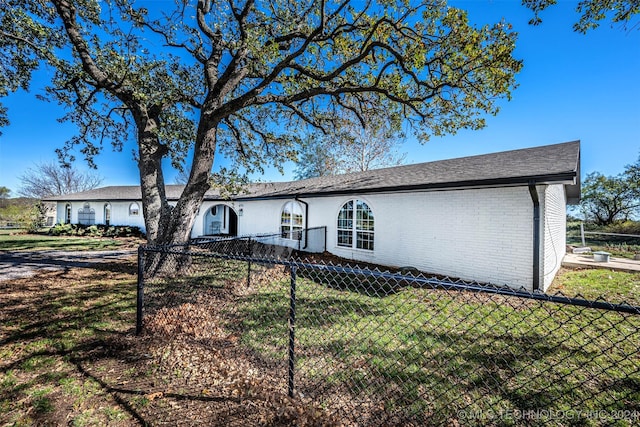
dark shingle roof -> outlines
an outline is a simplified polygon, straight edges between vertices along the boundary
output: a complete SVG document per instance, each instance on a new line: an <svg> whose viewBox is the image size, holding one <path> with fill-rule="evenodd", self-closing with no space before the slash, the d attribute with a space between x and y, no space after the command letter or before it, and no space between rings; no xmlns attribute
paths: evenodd
<svg viewBox="0 0 640 427"><path fill-rule="evenodd" d="M579 176L580 141L474 156L394 167L354 173L287 182L255 183L248 186L245 194L238 194L235 199L251 199L323 196L342 194L366 193L488 186L524 185L533 180L537 184L550 183L566 183L569 202L579 200L580 189ZM84 192L50 198L51 201L93 200L141 200L140 186L118 186L101 188ZM167 196L170 200L178 199L183 186L169 184L166 188ZM210 190L205 196L205 200L219 200L220 196L217 190Z"/></svg>

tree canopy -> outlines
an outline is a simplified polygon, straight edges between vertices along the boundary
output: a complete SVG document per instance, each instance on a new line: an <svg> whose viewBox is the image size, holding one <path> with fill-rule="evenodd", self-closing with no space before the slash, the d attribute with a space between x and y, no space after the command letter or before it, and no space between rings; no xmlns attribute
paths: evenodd
<svg viewBox="0 0 640 427"><path fill-rule="evenodd" d="M331 141L322 138L318 140L310 139L303 141L299 151L294 172L294 179L299 180L334 175L339 172L336 156L337 152L336 145L331 144Z"/></svg>
<svg viewBox="0 0 640 427"><path fill-rule="evenodd" d="M2 71L0 75L0 99L21 88L28 90L33 71L37 69L43 59L54 59L54 49L61 46L63 42L62 33L56 31L54 25L55 15L51 6L47 7L39 1L27 1L17 2L5 0L0 0L0 67ZM6 108L0 104L0 129L9 124Z"/></svg>
<svg viewBox="0 0 640 427"><path fill-rule="evenodd" d="M633 164L627 165L624 172L616 176L605 176L598 172L588 174L582 186L582 193L581 208L587 220L592 221L599 225L608 225L618 221L628 220L637 213L640 206L640 158Z"/></svg>
<svg viewBox="0 0 640 427"><path fill-rule="evenodd" d="M636 14L640 13L640 0L580 0L577 5L576 10L579 18L573 27L575 31L584 33L599 26L602 20L610 20L612 24L618 23L626 27ZM534 12L534 16L529 23L535 25L542 23L541 12L557 3L557 0L522 0L523 4Z"/></svg>
<svg viewBox="0 0 640 427"><path fill-rule="evenodd" d="M399 131L391 126L392 120L369 120L367 126L359 126L352 123L345 125L344 129L347 135L339 145L339 168L341 172L358 172L399 165L405 161L406 154L398 152L403 136Z"/></svg>
<svg viewBox="0 0 640 427"><path fill-rule="evenodd" d="M5 199L10 197L11 191L8 187L4 186L0 186L0 199Z"/></svg>
<svg viewBox="0 0 640 427"><path fill-rule="evenodd" d="M1 0L0 17L3 26L0 43L9 50L0 59L18 74L20 84L25 84L38 61L45 61L55 72L46 98L68 107L64 119L76 123L79 133L58 151L64 161L72 160L77 148L90 164L106 143L121 150L123 141L135 140L148 240L154 244L187 240L198 207L212 183L225 184L243 172L260 171L266 164L281 165L284 160L293 159L302 132L325 136L334 133L346 118L363 126L369 118L383 117L407 122L418 139L484 127L484 114L496 114L500 98L509 98L522 63L512 56L517 36L504 21L478 28L469 23L466 13L441 1L384 0L365 2L310 0L293 2L278 0L179 0L172 9L168 3L142 3L131 0ZM166 158L177 168L187 167L189 178L178 204L171 206L166 199L162 163ZM232 160L233 166L212 177L211 172L216 152ZM185 164L187 153L192 153L190 164Z"/></svg>

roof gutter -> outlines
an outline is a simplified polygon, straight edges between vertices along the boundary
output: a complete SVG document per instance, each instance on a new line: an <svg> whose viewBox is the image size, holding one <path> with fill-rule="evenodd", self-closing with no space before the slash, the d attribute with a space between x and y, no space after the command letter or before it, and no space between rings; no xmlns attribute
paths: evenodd
<svg viewBox="0 0 640 427"><path fill-rule="evenodd" d="M533 292L540 290L540 224L540 203L535 180L529 180L528 186L533 205Z"/></svg>
<svg viewBox="0 0 640 427"><path fill-rule="evenodd" d="M302 200L297 196L296 195L295 200L301 203L305 206L305 212L304 216L305 222L304 228L305 238L304 245L301 249L306 249L308 244L308 209L309 207L308 203Z"/></svg>

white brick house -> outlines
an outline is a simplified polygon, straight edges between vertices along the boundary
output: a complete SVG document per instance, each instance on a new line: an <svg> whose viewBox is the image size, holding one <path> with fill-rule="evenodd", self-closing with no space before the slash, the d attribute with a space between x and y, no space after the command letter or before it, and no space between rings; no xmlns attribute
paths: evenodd
<svg viewBox="0 0 640 427"><path fill-rule="evenodd" d="M545 290L551 283L565 254L566 234L566 204L578 202L580 193L580 146L578 141L561 144L349 174L290 182L251 184L245 193L224 201L215 191L208 192L195 220L191 237L215 234L246 235L273 232L282 232L281 245L297 243L298 232L305 228L326 227L325 247L307 246L308 251L326 251L344 258L395 267L411 266L426 272L520 288ZM140 190L137 186L103 188L49 199L58 203L58 222L134 225L144 228ZM183 186L166 186L169 200L177 200Z"/></svg>

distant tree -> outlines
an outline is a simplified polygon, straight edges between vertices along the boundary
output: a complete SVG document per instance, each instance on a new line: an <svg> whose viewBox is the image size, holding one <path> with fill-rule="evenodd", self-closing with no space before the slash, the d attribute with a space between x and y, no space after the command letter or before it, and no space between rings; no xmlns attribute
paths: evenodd
<svg viewBox="0 0 640 427"><path fill-rule="evenodd" d="M4 208L6 205L6 201L10 196L11 190L8 188L4 186L0 186L0 208Z"/></svg>
<svg viewBox="0 0 640 427"><path fill-rule="evenodd" d="M579 20L573 26L574 31L584 33L599 26L601 21L606 19L610 19L612 23L619 23L626 27L632 17L640 12L640 0L581 0L576 7L576 11L579 16ZM522 4L529 8L534 12L534 17L528 22L534 26L543 22L539 14L549 7L556 4L558 0L522 0Z"/></svg>
<svg viewBox="0 0 640 427"><path fill-rule="evenodd" d="M339 169L343 172L358 172L399 165L405 162L406 154L398 152L402 136L398 131L392 128L392 121L380 120L369 120L365 126L351 126L348 131L350 137L340 144Z"/></svg>
<svg viewBox="0 0 640 427"><path fill-rule="evenodd" d="M38 231L45 224L45 220L47 212L47 208L45 204L40 201L37 201L26 210L23 214L22 220L22 224L28 233L34 233Z"/></svg>
<svg viewBox="0 0 640 427"><path fill-rule="evenodd" d="M89 190L100 186L103 180L100 176L93 172L82 172L71 167L65 167L54 162L36 164L33 168L28 169L26 173L20 177L22 185L18 192L25 197L37 199Z"/></svg>
<svg viewBox="0 0 640 427"><path fill-rule="evenodd" d="M319 177L337 174L339 170L337 157L339 150L337 144L332 144L330 140L326 138L320 138L316 139L308 138L304 142L298 155L296 168L294 170L294 176L296 180Z"/></svg>
<svg viewBox="0 0 640 427"><path fill-rule="evenodd" d="M627 165L625 168L624 175L627 181L628 185L636 189L640 189L640 156L635 163Z"/></svg>
<svg viewBox="0 0 640 427"><path fill-rule="evenodd" d="M47 211L47 206L39 201L31 198L19 197L15 198L0 198L0 225L4 226L10 224L27 230L27 232L32 232L36 231L44 224ZM0 187L0 192L4 187Z"/></svg>
<svg viewBox="0 0 640 427"><path fill-rule="evenodd" d="M184 185L188 184L187 183L189 178L188 171L184 169L180 169L174 180L175 184Z"/></svg>
<svg viewBox="0 0 640 427"><path fill-rule="evenodd" d="M640 195L637 186L629 185L628 174L622 174L617 176L608 177L596 172L588 174L582 185L581 207L586 219L594 222L599 225L608 225L621 220L628 220L636 209L640 206Z"/></svg>
<svg viewBox="0 0 640 427"><path fill-rule="evenodd" d="M369 110L361 113L365 117L362 125L356 117L352 120L345 120L341 122L341 129L333 136L307 140L299 154L295 171L296 179L300 179L352 172L358 172L385 167L395 166L403 164L407 155L398 151L403 134L396 128L397 120L390 116L385 112Z"/></svg>

